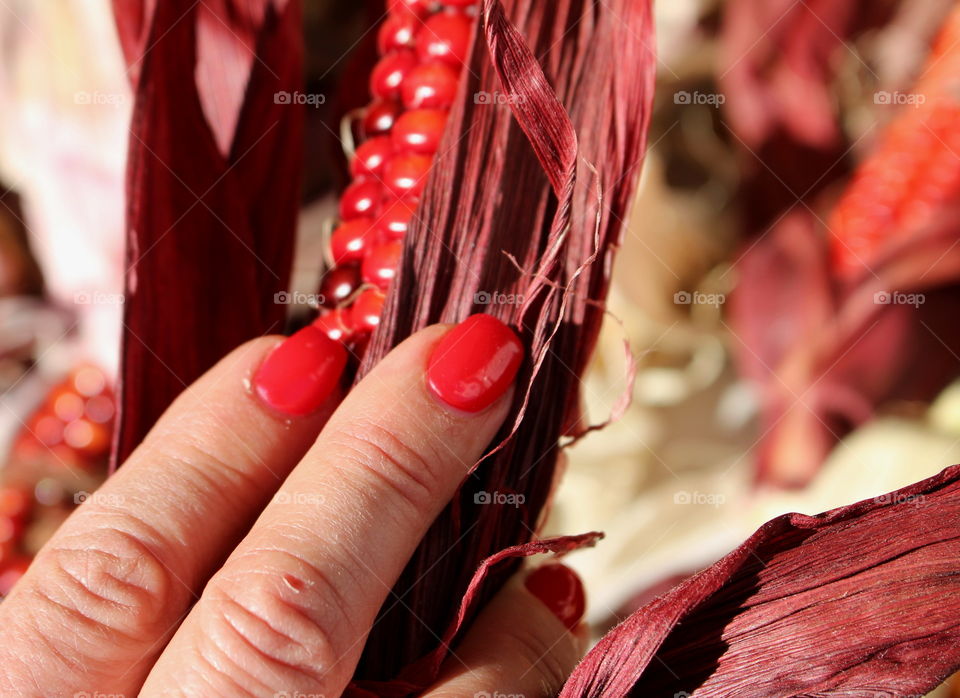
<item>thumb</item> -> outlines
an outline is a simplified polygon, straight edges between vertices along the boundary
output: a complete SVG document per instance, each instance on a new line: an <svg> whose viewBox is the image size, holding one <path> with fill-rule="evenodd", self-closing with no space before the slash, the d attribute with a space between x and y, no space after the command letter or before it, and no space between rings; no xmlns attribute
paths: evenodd
<svg viewBox="0 0 960 698"><path fill-rule="evenodd" d="M465 697L488 698L501 695L542 696L556 696L579 660L586 645L585 629L579 622L584 612L584 594L582 584L574 572L564 565L554 562L539 567L514 579L491 601L478 618L464 640L447 661L437 684L424 694L425 698L461 698Z"/></svg>

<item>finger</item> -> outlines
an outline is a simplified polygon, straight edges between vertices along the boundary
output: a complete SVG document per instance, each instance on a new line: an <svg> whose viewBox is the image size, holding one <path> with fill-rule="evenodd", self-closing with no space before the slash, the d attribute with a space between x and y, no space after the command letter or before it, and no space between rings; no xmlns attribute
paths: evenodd
<svg viewBox="0 0 960 698"><path fill-rule="evenodd" d="M447 698L509 696L544 697L557 695L585 649L585 630L579 625L584 609L583 585L573 571L560 563L550 563L534 570L522 581L514 579L495 597L479 616L464 640L445 664L440 680L423 698Z"/></svg>
<svg viewBox="0 0 960 698"><path fill-rule="evenodd" d="M433 327L416 334L391 352L344 400L305 457L239 547L214 578L147 680L144 696L168 691L214 695L274 695L279 692L339 695L349 681L374 618L421 537L491 441L508 411L512 382L523 354L519 340L504 324L486 315L474 316L455 328Z"/></svg>
<svg viewBox="0 0 960 698"><path fill-rule="evenodd" d="M41 552L0 609L0 695L68 695L91 690L132 695L138 690L160 650L215 568L252 524L253 520L311 444L331 411L329 407L303 419L286 420L275 414L245 386L277 339L264 337L238 348L187 390L173 404L124 466L73 514ZM284 364L307 363L326 371L344 349L314 331L296 335L275 351L257 372L258 385L279 354ZM318 404L329 396L335 382L322 375L316 379L329 385L326 396L314 386L313 400ZM277 389L290 405L297 400Z"/></svg>

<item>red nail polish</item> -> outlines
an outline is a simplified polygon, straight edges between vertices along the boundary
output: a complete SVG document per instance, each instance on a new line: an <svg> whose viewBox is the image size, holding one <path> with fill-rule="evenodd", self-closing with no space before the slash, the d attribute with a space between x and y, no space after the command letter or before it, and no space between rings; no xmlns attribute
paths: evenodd
<svg viewBox="0 0 960 698"><path fill-rule="evenodd" d="M429 388L440 400L453 407L468 412L480 412L505 393L514 380L523 356L522 344L510 328L491 315L477 314L468 318L450 331L438 344L430 358L427 374Z"/></svg>
<svg viewBox="0 0 960 698"><path fill-rule="evenodd" d="M539 599L571 630L576 628L584 614L585 608L585 594L581 580L569 567L559 563L550 563L534 569L525 579L525 587Z"/></svg>
<svg viewBox="0 0 960 698"><path fill-rule="evenodd" d="M313 326L307 326L285 340L270 353L258 369L253 380L254 389L258 397L272 408L282 413L294 416L302 416L313 412L324 403L336 387L347 362L347 352L341 343L332 340Z"/></svg>

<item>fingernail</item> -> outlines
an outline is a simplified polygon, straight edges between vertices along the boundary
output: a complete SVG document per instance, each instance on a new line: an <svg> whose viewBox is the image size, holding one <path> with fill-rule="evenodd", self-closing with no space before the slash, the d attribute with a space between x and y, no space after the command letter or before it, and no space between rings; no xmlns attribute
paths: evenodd
<svg viewBox="0 0 960 698"><path fill-rule="evenodd" d="M332 340L313 326L307 326L286 339L269 354L254 375L253 383L255 391L260 400L278 412L293 416L303 416L315 411L326 401L338 384L347 360L346 350L341 343Z"/></svg>
<svg viewBox="0 0 960 698"><path fill-rule="evenodd" d="M466 319L445 335L435 348L429 360L427 375L429 389L441 401L457 409L469 412L480 412L504 394L513 382L523 357L523 346L512 330L499 320L487 314L476 314Z"/></svg>
<svg viewBox="0 0 960 698"><path fill-rule="evenodd" d="M585 595L581 579L568 567L559 563L550 563L534 569L525 579L525 585L529 592L541 600L568 629L575 630L585 612Z"/></svg>

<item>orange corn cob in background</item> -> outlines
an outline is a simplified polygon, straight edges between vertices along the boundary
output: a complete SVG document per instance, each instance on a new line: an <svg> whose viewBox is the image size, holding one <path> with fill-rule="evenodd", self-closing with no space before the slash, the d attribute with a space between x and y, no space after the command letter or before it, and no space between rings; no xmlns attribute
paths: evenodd
<svg viewBox="0 0 960 698"><path fill-rule="evenodd" d="M23 573L38 548L73 508L97 488L106 476L115 415L115 399L105 373L91 365L80 365L63 380L52 388L44 400L26 421L14 442L11 457L4 469L4 478L0 485L0 599L4 596Z"/></svg>
<svg viewBox="0 0 960 698"><path fill-rule="evenodd" d="M882 256L889 243L931 224L944 206L960 200L960 10L959 6L950 13L916 84L911 93L877 92L875 103L896 105L901 111L886 128L872 154L862 163L829 220L832 267L841 278L851 279L864 273Z"/></svg>

